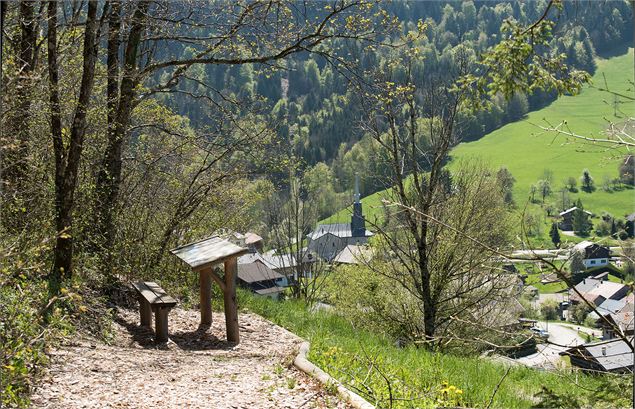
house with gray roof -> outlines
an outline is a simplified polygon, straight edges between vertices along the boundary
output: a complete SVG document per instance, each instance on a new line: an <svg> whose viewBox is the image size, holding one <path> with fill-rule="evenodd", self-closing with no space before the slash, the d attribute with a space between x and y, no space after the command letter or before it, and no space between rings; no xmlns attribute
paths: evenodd
<svg viewBox="0 0 635 409"><path fill-rule="evenodd" d="M586 278L575 286L576 291L570 290L570 300L573 302L581 302L583 298L597 306L598 306L610 299L614 300L618 300L626 296L629 290L628 286L623 284L606 281ZM578 292L582 295L582 298L578 294Z"/></svg>
<svg viewBox="0 0 635 409"><path fill-rule="evenodd" d="M603 340L615 338L619 334L627 336L631 336L635 334L635 299L633 294L630 295L619 301L625 302L618 311L613 309L607 313L602 314L603 318L597 321L598 325L602 328L603 334Z"/></svg>
<svg viewBox="0 0 635 409"><path fill-rule="evenodd" d="M629 345L620 338L607 341L602 341L575 346L560 353L560 355L569 356L571 361L571 365L590 372L599 372L630 373L633 369L633 352L632 348L633 342L633 337L629 337L629 341L631 345Z"/></svg>
<svg viewBox="0 0 635 409"><path fill-rule="evenodd" d="M238 271L237 276L238 284L245 288L252 290L255 294L270 296L276 298L282 293L287 285L287 280L285 276L269 268L263 263L259 261L253 261L255 262L238 264Z"/></svg>
<svg viewBox="0 0 635 409"><path fill-rule="evenodd" d="M369 238L373 236L372 232L366 229L365 220L362 209L362 204L360 200L359 185L358 177L356 175L355 186L355 191L353 207L353 212L350 223L345 223L323 224L318 225L314 231L307 235L308 243L308 249L327 261L332 261L347 245L362 245L367 243Z"/></svg>

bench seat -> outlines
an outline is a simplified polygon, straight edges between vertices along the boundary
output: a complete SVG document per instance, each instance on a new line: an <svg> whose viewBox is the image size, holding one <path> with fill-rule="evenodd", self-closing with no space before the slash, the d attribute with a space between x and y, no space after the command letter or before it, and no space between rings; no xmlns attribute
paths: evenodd
<svg viewBox="0 0 635 409"><path fill-rule="evenodd" d="M159 285L154 282L136 282L132 284L138 294L138 298L140 306L140 316L141 326L151 328L152 315L153 311L155 315L155 330L157 342L165 342L168 338L168 312L178 303L175 299L167 294Z"/></svg>

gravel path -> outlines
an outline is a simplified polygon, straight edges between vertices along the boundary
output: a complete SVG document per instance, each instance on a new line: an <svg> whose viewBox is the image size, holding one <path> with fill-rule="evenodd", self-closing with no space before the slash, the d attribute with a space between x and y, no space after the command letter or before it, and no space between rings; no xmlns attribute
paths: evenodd
<svg viewBox="0 0 635 409"><path fill-rule="evenodd" d="M116 336L112 345L83 339L52 352L52 362L41 384L32 397L32 406L42 408L293 408L349 408L339 398L326 392L321 385L291 365L302 339L254 314L240 313L241 342L237 347L225 342L224 315L215 313L213 327L197 329L199 318L198 312L174 308L169 317L170 342L158 348L153 344L151 331L138 327L138 312L119 309L115 325Z"/></svg>
<svg viewBox="0 0 635 409"><path fill-rule="evenodd" d="M538 352L528 356L517 359L517 361L532 367L546 369L554 369L562 366L562 361L559 353L564 351L571 347L584 343L584 340L576 333L578 332L568 326L555 323L551 323L539 322L537 326L549 332L549 341L555 344L540 344L537 346Z"/></svg>

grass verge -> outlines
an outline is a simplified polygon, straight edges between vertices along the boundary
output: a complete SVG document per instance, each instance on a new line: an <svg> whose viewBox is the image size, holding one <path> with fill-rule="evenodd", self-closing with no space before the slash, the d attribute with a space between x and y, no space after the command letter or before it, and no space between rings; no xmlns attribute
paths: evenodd
<svg viewBox="0 0 635 409"><path fill-rule="evenodd" d="M453 406L474 407L487 407L493 395L491 407L507 408L554 407L622 407L630 405L628 377L606 376L590 376L569 371L545 372L523 367L508 368L504 365L477 358L429 352L413 347L399 348L389 339L355 327L346 319L328 311L309 311L303 303L295 301L280 302L254 296L241 290L239 297L241 306L259 314L312 342L309 359L378 407L392 407L396 408Z"/></svg>

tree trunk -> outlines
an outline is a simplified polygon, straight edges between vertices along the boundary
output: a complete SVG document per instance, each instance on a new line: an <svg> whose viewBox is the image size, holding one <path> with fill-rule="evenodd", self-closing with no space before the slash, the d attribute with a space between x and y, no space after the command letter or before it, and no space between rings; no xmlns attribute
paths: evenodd
<svg viewBox="0 0 635 409"><path fill-rule="evenodd" d="M119 51L121 43L121 2L116 0L108 3L109 8L107 46L107 134L108 142L105 154L106 158L116 138L116 120L119 97ZM102 203L108 202L109 194L103 186L107 184L108 175L105 171L105 166L102 162L98 175L96 185L96 201L94 211L95 220L92 241L94 250L104 251L104 243L112 240L112 230L106 227L112 224L111 219L105 220L113 213L102 211ZM109 265L108 261L110 257L106 255L103 260L105 265ZM107 266L106 274L110 274L110 270Z"/></svg>
<svg viewBox="0 0 635 409"><path fill-rule="evenodd" d="M18 43L17 78L17 87L15 99L15 106L9 110L7 122L7 135L9 142L2 157L0 185L2 185L3 197L1 219L5 227L13 231L20 231L25 227L28 204L28 197L24 194L25 182L28 177L28 158L29 124L31 101L32 77L36 59L37 22L34 13L35 1L21 1L19 7L20 39Z"/></svg>
<svg viewBox="0 0 635 409"><path fill-rule="evenodd" d="M120 6L118 2L113 2L109 27L108 50L108 142L97 177L96 186L97 194L95 208L95 215L97 230L97 234L104 234L101 238L102 250L104 254L105 267L110 275L112 265L111 256L116 230L113 218L117 204L121 180L123 147L132 111L135 89L139 81L137 69L138 51L145 25L147 13L150 3L145 1L139 3L135 11L127 42L124 58L124 71L119 91L117 90L118 80L118 59L117 55L120 43L119 39L121 23L120 16Z"/></svg>
<svg viewBox="0 0 635 409"><path fill-rule="evenodd" d="M83 68L79 96L71 128L68 149L64 148L61 138L61 134L56 136L57 130L52 127L62 125L55 117L59 115L59 111L55 112L55 105L54 101L56 97L59 105L58 85L52 81L57 81L57 52L56 35L49 39L49 71L55 74L50 78L52 111L51 119L56 161L55 176L56 218L57 237L54 252L54 263L50 279L50 290L57 291L62 280L72 277L73 237L72 225L73 221L74 197L86 128L86 117L94 83L95 67L97 56L97 41L96 37L97 25L97 0L89 1L84 35ZM57 12L56 6L49 4L49 17ZM54 25L50 23L49 30Z"/></svg>

